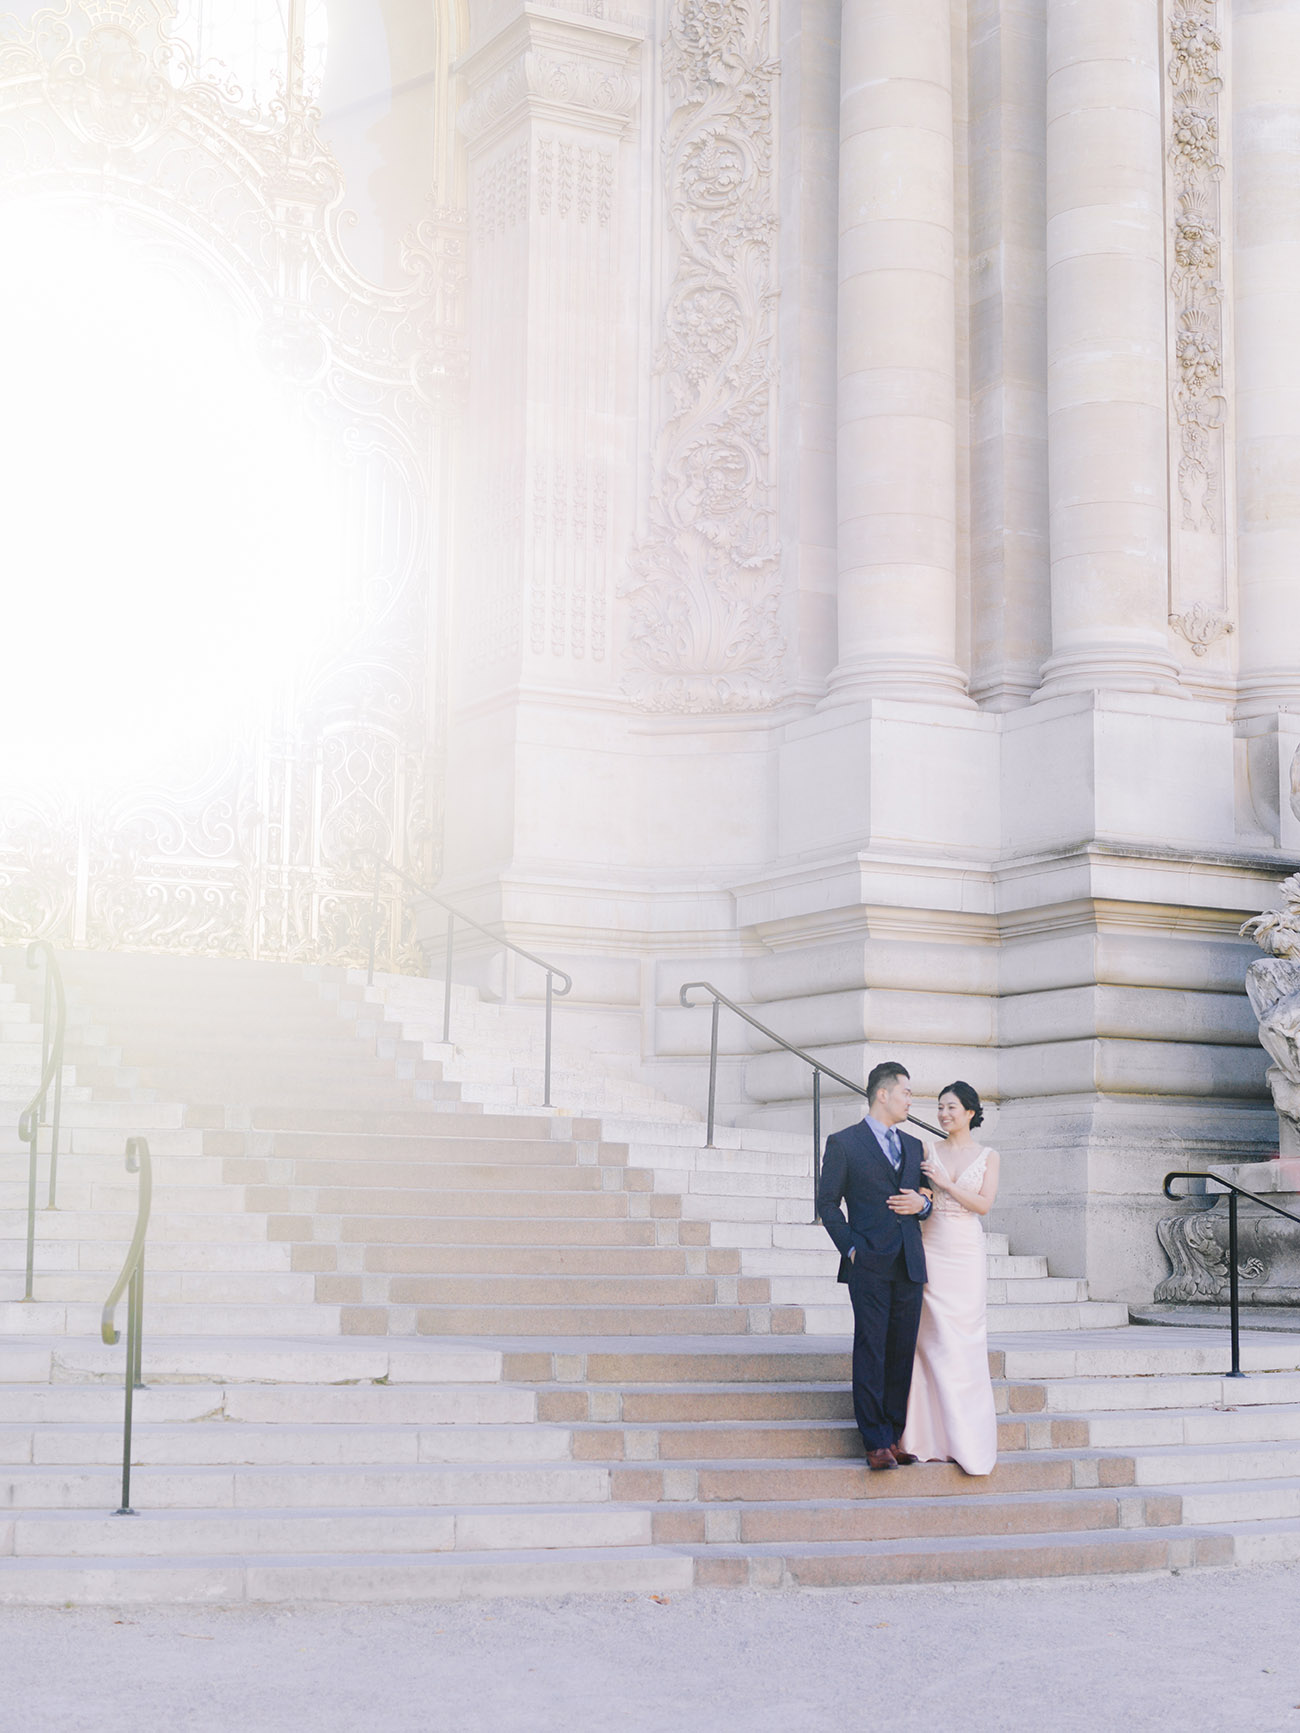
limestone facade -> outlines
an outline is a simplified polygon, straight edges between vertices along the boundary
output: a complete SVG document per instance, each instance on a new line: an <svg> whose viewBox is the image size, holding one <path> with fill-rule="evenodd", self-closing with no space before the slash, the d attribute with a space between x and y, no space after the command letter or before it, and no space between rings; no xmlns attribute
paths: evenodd
<svg viewBox="0 0 1300 1733"><path fill-rule="evenodd" d="M569 1019L671 1094L700 1096L708 1017L677 1005L682 981L707 978L849 1076L899 1055L925 1098L959 1075L989 1096L1006 1179L999 1224L1108 1297L1148 1298L1166 1269L1154 1230L1164 1169L1269 1153L1278 1141L1243 976L1253 952L1237 931L1300 860L1300 332L1291 304L1300 275L1300 92L1288 77L1300 21L1297 0L696 0L482 0L454 68L469 195L468 389L463 428L444 885L575 974ZM808 1075L723 1020L725 1107L742 1123L807 1124Z"/></svg>

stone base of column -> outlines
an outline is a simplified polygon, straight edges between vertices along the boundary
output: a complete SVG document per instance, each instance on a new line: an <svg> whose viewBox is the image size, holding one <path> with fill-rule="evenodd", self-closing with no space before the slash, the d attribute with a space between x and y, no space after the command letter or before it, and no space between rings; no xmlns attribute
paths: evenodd
<svg viewBox="0 0 1300 1733"><path fill-rule="evenodd" d="M1239 720L1274 714L1279 711L1300 710L1300 670L1293 664L1288 667L1280 667L1246 676L1237 683L1238 699L1235 712Z"/></svg>
<svg viewBox="0 0 1300 1733"><path fill-rule="evenodd" d="M965 674L955 664L936 658L901 656L891 652L883 658L855 657L841 662L831 675L822 707L858 703L874 698L910 699L975 708L967 690Z"/></svg>
<svg viewBox="0 0 1300 1733"><path fill-rule="evenodd" d="M1044 665L1042 684L1033 695L1033 702L1081 691L1102 690L1140 692L1176 695L1180 689L1179 668L1173 657L1146 647L1129 647L1107 643L1084 647L1052 658Z"/></svg>

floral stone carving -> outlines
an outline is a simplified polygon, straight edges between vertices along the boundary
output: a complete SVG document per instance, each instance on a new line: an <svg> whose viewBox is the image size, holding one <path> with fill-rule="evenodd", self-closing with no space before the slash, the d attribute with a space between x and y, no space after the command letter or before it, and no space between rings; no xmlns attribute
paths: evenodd
<svg viewBox="0 0 1300 1733"><path fill-rule="evenodd" d="M760 709L777 701L783 689L779 554L775 533L776 262L777 204L772 115L776 68L770 57L771 9L766 0L672 0L663 64L671 107L663 144L664 187L675 259L656 370L663 388L648 532L634 552L624 594L629 607L626 691L648 710L690 713Z"/></svg>

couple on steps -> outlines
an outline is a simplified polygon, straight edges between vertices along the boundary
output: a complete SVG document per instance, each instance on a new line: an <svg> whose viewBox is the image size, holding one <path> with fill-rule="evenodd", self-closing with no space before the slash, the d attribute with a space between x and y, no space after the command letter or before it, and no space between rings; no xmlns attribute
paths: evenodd
<svg viewBox="0 0 1300 1733"><path fill-rule="evenodd" d="M939 1120L946 1137L941 1151L900 1130L913 1104L909 1075L901 1063L887 1062L875 1066L868 1078L868 1112L861 1122L827 1138L816 1211L841 1254L839 1281L847 1284L854 1312L853 1405L871 1469L886 1470L920 1461L954 1461L970 1475L990 1474L996 1460L997 1426L987 1358L986 1317L987 1266L981 1220L995 1201L999 1156L970 1136L983 1118L978 1092L959 1080L939 1095Z"/></svg>

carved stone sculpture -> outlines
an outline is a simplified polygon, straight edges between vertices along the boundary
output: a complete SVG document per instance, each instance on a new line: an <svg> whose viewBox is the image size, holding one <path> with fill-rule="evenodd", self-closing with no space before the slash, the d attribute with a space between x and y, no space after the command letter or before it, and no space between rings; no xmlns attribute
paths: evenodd
<svg viewBox="0 0 1300 1733"><path fill-rule="evenodd" d="M1261 1044L1272 1060L1267 1077L1278 1114L1280 1133L1279 1160L1212 1166L1209 1176L1230 1180L1300 1215L1300 873L1284 881L1282 908L1251 918L1240 930L1269 954L1251 964L1246 977L1247 994L1259 1020ZM1159 1222L1157 1232L1172 1269L1155 1291L1156 1301L1211 1304L1227 1302L1229 1290L1229 1217L1223 1192L1217 1198ZM1238 1273L1243 1303L1300 1306L1300 1229L1260 1204L1239 1200Z"/></svg>
<svg viewBox="0 0 1300 1733"><path fill-rule="evenodd" d="M1286 900L1279 910L1266 912L1247 921L1241 929L1243 935L1252 938L1268 955L1252 964L1246 976L1247 993L1259 1021L1261 1044L1274 1062L1266 1074L1279 1118L1281 1155L1300 1155L1300 874L1294 874L1282 886Z"/></svg>

